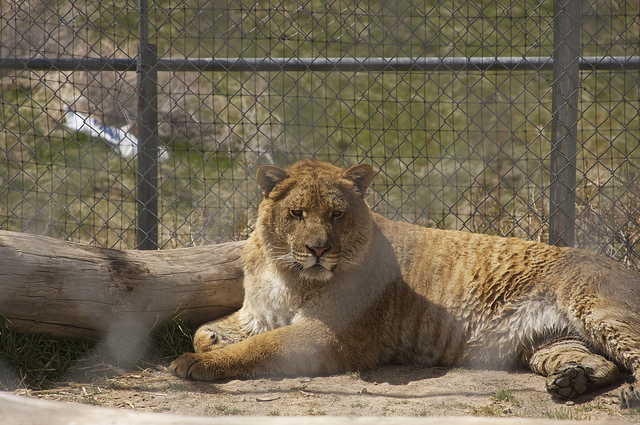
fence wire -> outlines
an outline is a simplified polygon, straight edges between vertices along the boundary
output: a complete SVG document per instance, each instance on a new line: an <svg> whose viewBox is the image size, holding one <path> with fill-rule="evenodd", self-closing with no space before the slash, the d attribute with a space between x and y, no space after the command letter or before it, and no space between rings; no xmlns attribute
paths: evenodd
<svg viewBox="0 0 640 425"><path fill-rule="evenodd" d="M547 65L556 52L554 26L562 1L369 1L156 1L149 5L148 42L158 47L157 102L159 149L157 167L158 245L161 249L206 244L247 237L260 196L254 177L257 167L266 163L285 165L311 156L343 165L369 161L378 171L367 199L376 211L390 218L434 226L549 241L554 71ZM135 63L140 42L140 3L127 0L89 1L0 0L0 154L0 229L29 232L112 248L135 248L138 216L138 87ZM580 30L577 119L575 166L575 245L600 251L640 269L640 52L640 6L637 0L626 2L582 1L577 20ZM435 68L417 66L420 60L441 60ZM406 60L410 65L397 68L389 60ZM513 61L529 61L529 66L509 66ZM273 60L274 66L264 67L265 59Z"/></svg>

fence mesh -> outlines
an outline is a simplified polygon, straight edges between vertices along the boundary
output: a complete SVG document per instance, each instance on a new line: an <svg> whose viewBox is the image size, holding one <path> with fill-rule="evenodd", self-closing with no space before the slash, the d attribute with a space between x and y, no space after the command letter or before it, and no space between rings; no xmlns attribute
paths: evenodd
<svg viewBox="0 0 640 425"><path fill-rule="evenodd" d="M506 66L493 69L381 70L308 69L303 71L172 70L158 72L158 131L162 153L158 160L158 246L166 248L206 244L247 237L260 196L254 177L257 167L266 163L285 165L309 156L343 165L367 161L378 171L367 199L376 211L391 218L432 226L461 229L547 241L549 237L549 199L553 73L550 68L514 69ZM94 58L106 60L100 70L0 66L2 101L0 109L0 227L5 230L25 231L108 247L132 248L136 247L137 169L135 154L137 91L135 70L119 71L109 59L135 59L139 42L139 6L136 0L88 1L0 0L0 58ZM159 60L193 58L311 58L320 59L379 58L551 58L554 53L554 1L542 1L306 1L157 1L149 7L149 41L157 46ZM599 250L631 266L640 266L640 88L638 67L580 67L578 117L576 246ZM639 1L621 2L582 1L580 17L580 56L639 57Z"/></svg>

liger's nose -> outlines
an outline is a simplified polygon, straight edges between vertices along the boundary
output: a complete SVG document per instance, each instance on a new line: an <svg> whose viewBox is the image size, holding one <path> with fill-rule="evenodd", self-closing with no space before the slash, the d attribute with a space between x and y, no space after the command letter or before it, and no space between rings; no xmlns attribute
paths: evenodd
<svg viewBox="0 0 640 425"><path fill-rule="evenodd" d="M307 249L314 254L318 258L319 258L323 255L322 254L329 250L330 247L326 246L307 246Z"/></svg>

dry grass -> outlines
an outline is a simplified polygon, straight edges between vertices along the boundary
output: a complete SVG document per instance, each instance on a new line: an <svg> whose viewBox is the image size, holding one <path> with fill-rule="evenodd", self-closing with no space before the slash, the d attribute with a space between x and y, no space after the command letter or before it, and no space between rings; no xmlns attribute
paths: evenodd
<svg viewBox="0 0 640 425"><path fill-rule="evenodd" d="M89 382L93 380L122 373L123 367L130 370L141 367L146 367L168 362L185 352L192 351L192 339L194 327L178 318L173 319L147 335L135 356L131 357L106 348L103 344L95 342L85 342L55 337L43 333L21 334L12 329L8 320L0 314L0 390L13 390L19 388L44 389L56 382L63 380L73 380L77 382Z"/></svg>

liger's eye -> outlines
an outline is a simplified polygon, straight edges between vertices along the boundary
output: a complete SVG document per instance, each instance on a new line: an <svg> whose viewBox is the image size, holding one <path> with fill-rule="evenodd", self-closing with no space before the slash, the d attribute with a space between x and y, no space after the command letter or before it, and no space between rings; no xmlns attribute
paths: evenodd
<svg viewBox="0 0 640 425"><path fill-rule="evenodd" d="M338 219L343 217L344 215L344 211L334 211L332 215L333 215L333 217Z"/></svg>
<svg viewBox="0 0 640 425"><path fill-rule="evenodd" d="M295 218L300 218L304 215L303 214L302 210L301 210L294 209L290 210L290 215Z"/></svg>

